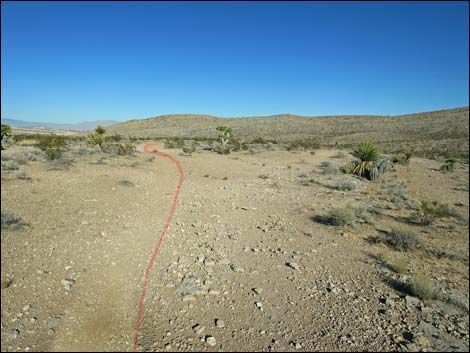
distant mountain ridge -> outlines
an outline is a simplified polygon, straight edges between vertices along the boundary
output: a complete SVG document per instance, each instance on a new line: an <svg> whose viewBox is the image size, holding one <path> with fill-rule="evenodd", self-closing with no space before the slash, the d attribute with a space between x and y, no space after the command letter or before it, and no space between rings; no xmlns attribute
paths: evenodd
<svg viewBox="0 0 470 353"><path fill-rule="evenodd" d="M64 124L58 123L38 122L34 122L18 120L14 119L2 118L2 123L9 125L13 127L24 128L29 128L40 127L47 128L53 130L78 131L89 131L95 129L99 125L103 126L107 126L115 124L120 123L119 121L109 120L85 121L85 122Z"/></svg>
<svg viewBox="0 0 470 353"><path fill-rule="evenodd" d="M380 116L352 115L307 117L288 114L246 118L222 118L206 115L182 114L166 115L145 119L132 120L106 127L107 133L149 138L180 137L209 137L213 138L217 136L216 127L222 125L233 127L236 136L244 141L250 141L258 137L285 142L290 141L312 139L325 146L351 146L361 141L370 140L376 141L383 148L389 151L419 151L420 155L453 154L461 156L468 156L469 138L469 106L457 108L395 116Z"/></svg>

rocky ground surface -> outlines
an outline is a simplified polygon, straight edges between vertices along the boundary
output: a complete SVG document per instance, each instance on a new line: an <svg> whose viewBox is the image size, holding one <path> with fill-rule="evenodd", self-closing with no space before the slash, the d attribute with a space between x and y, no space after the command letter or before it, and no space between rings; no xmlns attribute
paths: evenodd
<svg viewBox="0 0 470 353"><path fill-rule="evenodd" d="M333 167L322 171L321 163L328 160L335 166L345 165L352 156L332 150L304 151L279 151L241 152L224 155L202 150L188 155L179 149L163 150L177 157L186 174L174 218L151 273L137 351L397 351L469 351L468 274L468 166L459 166L454 173L440 173L438 161L414 158L408 166L396 165L377 183L342 174ZM134 156L122 157L103 155L82 147L54 164L43 161L39 152L32 147L15 145L2 152L1 351L131 351L144 271L167 216L179 176L173 164L161 156L151 160L140 151ZM412 203L423 198L449 204L460 216L440 219L428 226L408 225L401 220L412 212ZM420 249L405 252L389 249L386 245L370 242L370 238L395 227L416 233L433 252ZM358 204L369 209L371 221L346 227L338 227L317 222L332 208ZM439 290L446 294L446 300L421 300L407 291L406 284L416 271L428 275ZM407 262L407 270L398 274L388 264L400 260ZM349 182L352 190L342 190L335 187L341 182Z"/></svg>

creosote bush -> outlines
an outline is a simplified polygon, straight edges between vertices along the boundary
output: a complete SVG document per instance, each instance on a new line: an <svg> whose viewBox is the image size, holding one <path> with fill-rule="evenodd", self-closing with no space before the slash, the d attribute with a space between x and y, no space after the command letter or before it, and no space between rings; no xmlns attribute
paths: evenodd
<svg viewBox="0 0 470 353"><path fill-rule="evenodd" d="M366 223L371 224L373 221L371 216L368 211L364 208L359 206L349 205L345 207L333 209L328 212L327 216L317 216L313 218L318 222L329 225L337 226L341 227L346 226L352 226L358 223Z"/></svg>
<svg viewBox="0 0 470 353"><path fill-rule="evenodd" d="M415 249L421 247L422 243L420 238L417 235L399 230L395 229L389 232L385 232L381 237L376 238L376 241L385 243L387 245L397 251L406 251Z"/></svg>

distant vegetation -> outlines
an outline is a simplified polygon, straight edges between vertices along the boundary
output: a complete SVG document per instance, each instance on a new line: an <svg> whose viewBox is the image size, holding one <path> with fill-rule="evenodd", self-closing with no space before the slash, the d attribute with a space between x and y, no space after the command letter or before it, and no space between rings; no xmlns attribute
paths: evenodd
<svg viewBox="0 0 470 353"><path fill-rule="evenodd" d="M11 134L11 128L10 126L5 124L1 124L1 140L0 144L1 150L4 150L3 143L4 136L5 137L9 137Z"/></svg>

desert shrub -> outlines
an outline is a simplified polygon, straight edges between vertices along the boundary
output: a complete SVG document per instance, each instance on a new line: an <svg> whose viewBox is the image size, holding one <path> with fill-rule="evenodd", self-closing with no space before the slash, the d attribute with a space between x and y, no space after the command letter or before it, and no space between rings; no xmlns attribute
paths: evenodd
<svg viewBox="0 0 470 353"><path fill-rule="evenodd" d="M24 171L17 171L15 175L17 179L28 180L32 179L31 177L27 175Z"/></svg>
<svg viewBox="0 0 470 353"><path fill-rule="evenodd" d="M289 151L302 148L305 149L312 149L312 150L320 148L320 144L315 140L309 139L305 140L296 140L289 143L288 144L286 148Z"/></svg>
<svg viewBox="0 0 470 353"><path fill-rule="evenodd" d="M406 152L405 154L401 155L393 155L391 158L391 162L395 164L408 165L410 161L413 156L413 153L411 152Z"/></svg>
<svg viewBox="0 0 470 353"><path fill-rule="evenodd" d="M350 208L338 208L340 209L335 209L330 211L329 214L329 223L332 225L336 226L340 226L353 225L354 224L356 220L356 216L354 211Z"/></svg>
<svg viewBox="0 0 470 353"><path fill-rule="evenodd" d="M147 161L151 162L155 160L156 158L156 156L152 154L148 156L147 157Z"/></svg>
<svg viewBox="0 0 470 353"><path fill-rule="evenodd" d="M114 135L109 135L104 137L104 142L120 142L123 138L123 136L118 134L112 134Z"/></svg>
<svg viewBox="0 0 470 353"><path fill-rule="evenodd" d="M358 223L372 223L372 219L370 215L367 210L361 207L348 205L347 207L333 209L328 212L327 216L318 216L314 218L317 221L324 224L342 227L345 226L352 226Z"/></svg>
<svg viewBox="0 0 470 353"><path fill-rule="evenodd" d="M194 151L195 153L196 147L194 146L189 146L187 147L183 147L183 152L189 154L193 153Z"/></svg>
<svg viewBox="0 0 470 353"><path fill-rule="evenodd" d="M263 174L261 175L258 176L258 177L265 180L270 178L268 177L270 176Z"/></svg>
<svg viewBox="0 0 470 353"><path fill-rule="evenodd" d="M25 223L22 219L17 217L12 213L8 211L4 212L2 210L1 215L1 227L2 229L13 228L18 228L24 225L25 225Z"/></svg>
<svg viewBox="0 0 470 353"><path fill-rule="evenodd" d="M62 151L67 148L68 144L64 136L49 134L51 135L41 135L37 138L37 142L36 146L40 149L45 152L46 159L50 161L56 159L60 159L62 155Z"/></svg>
<svg viewBox="0 0 470 353"><path fill-rule="evenodd" d="M39 135L37 138L37 147L43 151L47 151L49 149L54 149L61 150L65 149L68 145L68 144L64 136L50 134L48 135Z"/></svg>
<svg viewBox="0 0 470 353"><path fill-rule="evenodd" d="M346 165L342 167L341 166L341 171L346 174L354 174L354 172L359 161L352 161Z"/></svg>
<svg viewBox="0 0 470 353"><path fill-rule="evenodd" d="M107 143L101 145L101 150L105 153L119 155L132 155L135 151L135 146L131 144L113 143Z"/></svg>
<svg viewBox="0 0 470 353"><path fill-rule="evenodd" d="M39 161L43 160L44 156L44 152L40 150L36 149L32 150L23 152L15 156L16 161L20 164L26 164L28 160L29 161Z"/></svg>
<svg viewBox="0 0 470 353"><path fill-rule="evenodd" d="M14 170L18 170L19 168L18 163L12 160L8 160L6 161L2 161L1 166L1 170L7 170L5 171Z"/></svg>
<svg viewBox="0 0 470 353"><path fill-rule="evenodd" d="M62 151L58 148L50 148L45 150L46 158L46 159L50 161L60 159L62 156Z"/></svg>
<svg viewBox="0 0 470 353"><path fill-rule="evenodd" d="M333 158L337 158L342 159L347 157L349 155L343 151L338 151L331 157Z"/></svg>
<svg viewBox="0 0 470 353"><path fill-rule="evenodd" d="M11 128L9 125L5 124L1 124L1 135L0 144L1 150L4 150L3 143L3 139L7 137L11 136Z"/></svg>
<svg viewBox="0 0 470 353"><path fill-rule="evenodd" d="M334 182L328 186L331 187L331 188L344 191L349 191L354 190L358 188L358 184L355 182L351 180L342 180Z"/></svg>
<svg viewBox="0 0 470 353"><path fill-rule="evenodd" d="M323 161L320 166L320 168L324 174L334 174L339 172L339 169L337 165L329 161Z"/></svg>
<svg viewBox="0 0 470 353"><path fill-rule="evenodd" d="M402 231L398 230L393 230L389 232L386 232L380 237L377 240L384 243L390 247L397 251L406 251L415 249L421 247L421 239L415 234Z"/></svg>
<svg viewBox="0 0 470 353"><path fill-rule="evenodd" d="M446 172L453 172L455 169L456 164L459 162L459 159L455 157L448 157L445 162L440 168L441 171Z"/></svg>
<svg viewBox="0 0 470 353"><path fill-rule="evenodd" d="M451 213L449 206L447 204L443 204L436 201L432 201L432 202L426 200L422 200L421 208L424 213L425 214L430 215L435 218L437 218L450 217Z"/></svg>
<svg viewBox="0 0 470 353"><path fill-rule="evenodd" d="M237 138L232 137L229 142L229 143L234 151L240 151L241 149L241 141Z"/></svg>
<svg viewBox="0 0 470 353"><path fill-rule="evenodd" d="M48 165L50 170L63 170L68 168L73 164L73 160L69 158L57 158L55 159L49 160Z"/></svg>
<svg viewBox="0 0 470 353"><path fill-rule="evenodd" d="M433 223L434 219L432 215L420 212L412 212L414 213L410 214L406 221L411 224L423 226L427 226Z"/></svg>
<svg viewBox="0 0 470 353"><path fill-rule="evenodd" d="M434 285L430 278L422 274L415 274L411 279L409 286L409 290L412 295L417 297L423 300L434 299L438 299L442 298L442 295L438 289Z"/></svg>

